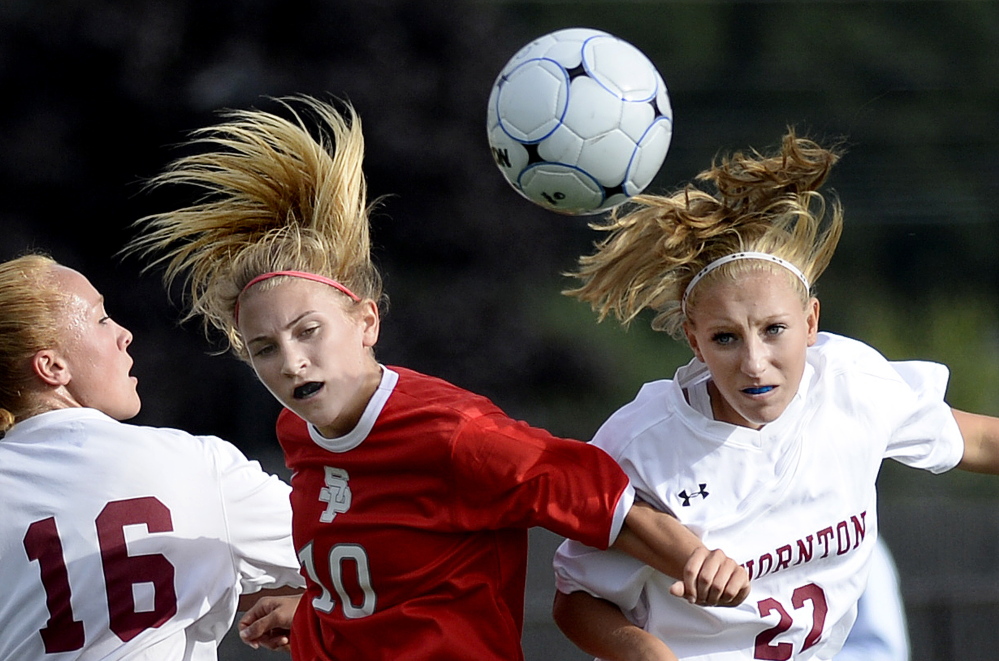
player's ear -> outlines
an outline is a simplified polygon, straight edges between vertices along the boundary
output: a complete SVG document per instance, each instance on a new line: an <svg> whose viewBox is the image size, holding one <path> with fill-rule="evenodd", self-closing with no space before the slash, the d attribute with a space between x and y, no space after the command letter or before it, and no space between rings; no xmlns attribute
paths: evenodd
<svg viewBox="0 0 999 661"><path fill-rule="evenodd" d="M376 301L369 299L365 299L361 304L360 318L362 325L364 347L369 348L374 347L378 340L380 329L380 317Z"/></svg>
<svg viewBox="0 0 999 661"><path fill-rule="evenodd" d="M819 300L813 296L809 301L806 308L807 314L806 318L807 330L807 346L813 346L817 340L818 327L820 307Z"/></svg>
<svg viewBox="0 0 999 661"><path fill-rule="evenodd" d="M52 349L44 349L35 353L31 360L31 365L33 373L46 384L52 386L63 386L68 384L71 379L70 368L59 351Z"/></svg>

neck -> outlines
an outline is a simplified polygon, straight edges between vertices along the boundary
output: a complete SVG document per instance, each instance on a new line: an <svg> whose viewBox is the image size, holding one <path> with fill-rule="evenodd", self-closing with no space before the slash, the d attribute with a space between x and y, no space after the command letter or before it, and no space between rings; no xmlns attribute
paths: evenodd
<svg viewBox="0 0 999 661"><path fill-rule="evenodd" d="M326 438L337 438L347 434L356 427L364 413L368 404L380 385L382 376L382 367L376 363L376 369L365 374L350 403L345 409L343 414L330 425L322 428L317 427L318 431Z"/></svg>
<svg viewBox="0 0 999 661"><path fill-rule="evenodd" d="M752 423L739 414L727 401L718 389L713 380L708 382L707 386L712 410L712 416L715 420L738 426L745 427L756 430L760 429L765 425Z"/></svg>

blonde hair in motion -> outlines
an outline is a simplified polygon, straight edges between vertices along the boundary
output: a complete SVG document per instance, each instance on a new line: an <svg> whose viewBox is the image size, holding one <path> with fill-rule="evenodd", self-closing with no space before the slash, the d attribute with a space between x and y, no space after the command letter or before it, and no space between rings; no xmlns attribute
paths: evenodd
<svg viewBox="0 0 999 661"><path fill-rule="evenodd" d="M651 326L681 339L685 315L681 307L682 295L695 275L713 261L737 252L767 253L795 265L812 285L829 264L842 232L843 213L838 200L833 199L829 214L825 198L818 192L840 155L836 150L824 148L789 129L775 155L738 152L717 162L697 176L697 181L712 184L715 190L703 190L692 183L670 196L642 195L623 212L615 211L606 223L593 226L608 235L596 244L595 253L581 257L577 271L569 274L582 282L578 287L563 292L590 304L602 320L611 314L626 326L648 307L656 313ZM791 271L768 261L747 259L726 263L703 279L733 278L754 268L782 272L801 290L803 304L811 294ZM699 283L688 292L687 309L696 308L697 292L705 286Z"/></svg>
<svg viewBox="0 0 999 661"><path fill-rule="evenodd" d="M68 302L68 296L56 285L52 271L58 262L42 254L29 254L0 264L0 437L16 422L35 413L28 395L32 381L31 359L40 350L59 346L60 326L63 308Z"/></svg>
<svg viewBox="0 0 999 661"><path fill-rule="evenodd" d="M207 150L175 160L149 183L154 187L172 184L193 186L205 194L192 205L139 219L136 224L146 232L131 241L125 251L151 257L148 268L162 264L167 287L179 278L184 282L190 308L184 318L201 317L207 327L221 331L236 354L246 359L245 347L233 319L237 300L244 286L259 275L279 271L304 271L338 281L362 298L383 302L382 281L370 257L369 211L362 165L364 145L360 119L348 103L342 113L332 105L305 95L277 100L292 119L259 110L231 110L223 113L223 123L193 132L189 146ZM279 276L255 286L269 287L289 276ZM315 121L314 136L305 122L306 115Z"/></svg>

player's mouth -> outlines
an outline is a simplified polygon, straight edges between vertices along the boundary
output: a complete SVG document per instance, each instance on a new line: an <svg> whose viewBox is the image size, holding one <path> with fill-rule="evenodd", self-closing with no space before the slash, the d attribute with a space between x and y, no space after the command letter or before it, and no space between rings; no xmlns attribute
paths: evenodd
<svg viewBox="0 0 999 661"><path fill-rule="evenodd" d="M771 386L758 386L750 387L742 389L742 392L748 395L752 396L756 396L766 394L774 390L776 386L769 385Z"/></svg>
<svg viewBox="0 0 999 661"><path fill-rule="evenodd" d="M293 397L298 400L302 400L310 398L320 391L325 385L321 382L308 382L295 388L293 392Z"/></svg>

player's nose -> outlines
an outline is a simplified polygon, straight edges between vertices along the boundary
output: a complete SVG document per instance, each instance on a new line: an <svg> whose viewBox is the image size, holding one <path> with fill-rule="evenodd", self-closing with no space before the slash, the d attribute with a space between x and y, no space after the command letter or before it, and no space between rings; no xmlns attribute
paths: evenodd
<svg viewBox="0 0 999 661"><path fill-rule="evenodd" d="M761 342L754 340L749 340L744 345L741 354L740 367L743 373L751 377L757 377L763 374L767 361L767 353Z"/></svg>
<svg viewBox="0 0 999 661"><path fill-rule="evenodd" d="M305 356L301 352L289 351L287 350L283 352L282 369L282 374L289 376L295 376L301 373L305 368L308 362Z"/></svg>

